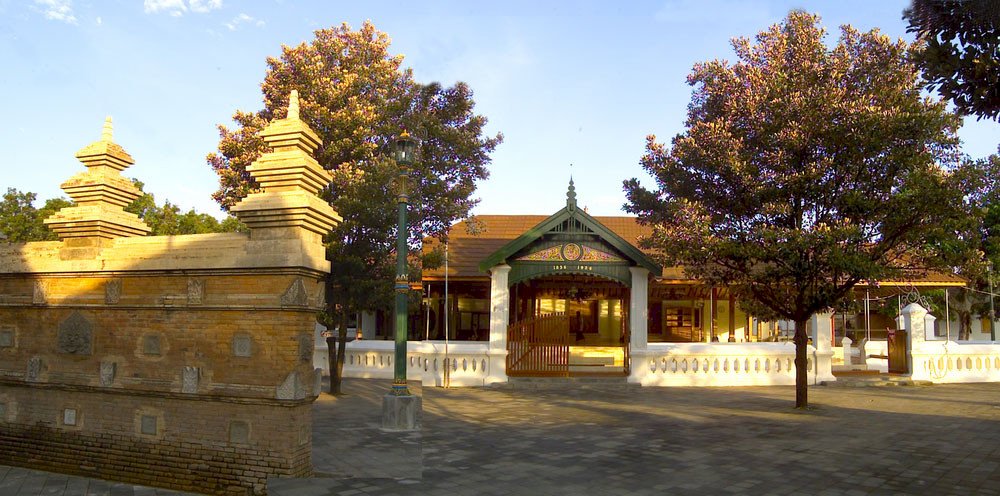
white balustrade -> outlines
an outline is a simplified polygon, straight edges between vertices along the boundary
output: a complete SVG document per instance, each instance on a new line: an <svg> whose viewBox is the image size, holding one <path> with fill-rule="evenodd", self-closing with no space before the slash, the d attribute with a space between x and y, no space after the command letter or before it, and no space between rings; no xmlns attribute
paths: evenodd
<svg viewBox="0 0 1000 496"><path fill-rule="evenodd" d="M453 386L458 387L486 385L490 370L490 351L488 342L453 342L448 345L446 354L444 341L424 341L422 345L421 352L423 363L421 378L424 386Z"/></svg>
<svg viewBox="0 0 1000 496"><path fill-rule="evenodd" d="M636 383L646 386L741 386L764 385L788 385L796 383L794 366L795 350L793 343L650 343L646 350L633 352L629 382ZM810 384L815 378L811 358L808 362ZM815 350L810 345L806 354L811 356Z"/></svg>
<svg viewBox="0 0 1000 496"><path fill-rule="evenodd" d="M930 381L938 383L1000 382L1000 344L990 343L973 343L950 341L925 342L912 351L912 379Z"/></svg>
<svg viewBox="0 0 1000 496"><path fill-rule="evenodd" d="M450 343L446 354L444 341L408 342L407 363L407 380L412 381L420 380L426 386L444 386L446 378L446 367L450 368L447 375L448 383L452 386L481 386L486 385L490 369L490 355L489 344L485 342L466 342ZM344 377L363 378L393 379L394 342L377 340L357 340L347 344L344 365Z"/></svg>
<svg viewBox="0 0 1000 496"><path fill-rule="evenodd" d="M651 343L646 350L632 353L629 381L647 386L727 386L792 385L795 381L794 356L794 343ZM420 380L426 386L444 386L447 368L449 385L454 387L483 386L491 382L491 369L495 360L503 356L494 357L487 342L454 342L449 344L446 356L444 341L408 342L408 381ZM348 343L344 369L344 377L391 379L393 374L394 343L390 341L360 340ZM808 363L810 384L816 379L812 358ZM806 354L811 357L815 350L810 345Z"/></svg>

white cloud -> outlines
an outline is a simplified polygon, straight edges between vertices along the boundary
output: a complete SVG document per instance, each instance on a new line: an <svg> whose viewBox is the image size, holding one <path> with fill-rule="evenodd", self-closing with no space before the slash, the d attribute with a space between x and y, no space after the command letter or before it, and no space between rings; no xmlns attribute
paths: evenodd
<svg viewBox="0 0 1000 496"><path fill-rule="evenodd" d="M256 19L244 13L241 13L229 22L224 24L230 31L234 31L238 29L240 25L245 24L260 27L264 26L265 22L262 20Z"/></svg>
<svg viewBox="0 0 1000 496"><path fill-rule="evenodd" d="M144 11L148 14L166 13L172 16L177 17L181 16L189 10L195 13L205 13L222 8L222 0L144 0Z"/></svg>
<svg viewBox="0 0 1000 496"><path fill-rule="evenodd" d="M162 12L166 12L173 16L181 16L187 9L184 0L144 0L144 11L148 14L153 14Z"/></svg>
<svg viewBox="0 0 1000 496"><path fill-rule="evenodd" d="M99 16L98 16L95 21L97 25L102 25L103 22L101 17Z"/></svg>
<svg viewBox="0 0 1000 496"><path fill-rule="evenodd" d="M201 13L205 13L214 10L220 9L222 6L222 0L189 0L190 9L194 12Z"/></svg>
<svg viewBox="0 0 1000 496"><path fill-rule="evenodd" d="M73 12L72 5L72 0L34 0L35 5L41 8L44 15L47 19L60 21L70 24L77 24L77 20Z"/></svg>

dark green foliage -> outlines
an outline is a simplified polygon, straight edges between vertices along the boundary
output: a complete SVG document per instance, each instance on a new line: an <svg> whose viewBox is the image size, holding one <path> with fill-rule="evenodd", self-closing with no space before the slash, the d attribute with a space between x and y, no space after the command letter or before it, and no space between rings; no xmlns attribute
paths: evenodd
<svg viewBox="0 0 1000 496"><path fill-rule="evenodd" d="M911 7L904 11L904 18L909 22L908 31L916 33L924 48L915 54L915 59L924 71L924 77L929 88L937 89L943 96L951 100L961 113L994 119L1000 116L1000 3L996 0L913 0Z"/></svg>

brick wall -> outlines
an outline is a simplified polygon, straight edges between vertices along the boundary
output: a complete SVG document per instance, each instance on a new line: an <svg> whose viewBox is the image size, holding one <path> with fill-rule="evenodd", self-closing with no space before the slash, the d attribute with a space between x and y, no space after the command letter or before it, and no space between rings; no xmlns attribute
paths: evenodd
<svg viewBox="0 0 1000 496"><path fill-rule="evenodd" d="M310 400L287 405L258 403L252 406L215 399L154 395L131 395L126 392L105 393L88 390L75 391L64 388L14 387L0 387L0 402L6 403L8 421L2 424L0 442L4 463L86 476L214 494L263 493L267 476L308 476L310 472ZM67 418L67 410L73 410L72 419Z"/></svg>
<svg viewBox="0 0 1000 496"><path fill-rule="evenodd" d="M341 218L315 194L331 177L311 156L321 140L299 117L297 92L291 92L286 118L273 121L259 134L271 149L248 168L260 187L231 209L249 229L249 233L147 237L150 227L123 208L142 193L119 173L135 162L114 140L111 118L106 119L100 138L75 154L87 169L60 185L77 202L44 220L61 241L0 245L0 464L11 464L171 488L229 494L263 494L268 476L305 476L311 472L311 403L320 392L321 375L312 367L314 316L325 304L323 279L330 269L321 239Z"/></svg>
<svg viewBox="0 0 1000 496"><path fill-rule="evenodd" d="M268 476L305 476L311 472L311 403L320 388L312 363L315 312L323 306L322 271L300 267L227 267L218 259L201 268L184 263L202 251L216 252L221 238L225 246L243 245L241 250L226 254L236 260L256 243L248 235L234 234L199 239L195 237L159 238L160 243L122 239L104 245L98 257L67 259L66 247L59 243L8 245L0 256L0 323L0 463L210 493L262 493ZM112 271L90 270L109 265L102 258L124 259L123 251L136 256L137 245L157 255ZM171 243L174 250L160 250Z"/></svg>

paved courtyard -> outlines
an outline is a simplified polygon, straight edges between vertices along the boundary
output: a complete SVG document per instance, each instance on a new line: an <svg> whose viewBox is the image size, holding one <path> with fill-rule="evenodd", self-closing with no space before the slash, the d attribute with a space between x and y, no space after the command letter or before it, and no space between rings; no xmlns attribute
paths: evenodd
<svg viewBox="0 0 1000 496"><path fill-rule="evenodd" d="M343 397L324 395L315 403L314 456L316 479L271 479L268 493L273 496L371 495L519 495L807 494L811 495L920 494L944 495L1000 494L1000 384L944 385L921 387L811 387L812 411L794 411L791 387L712 389L573 387L564 390L412 389L424 397L424 429L416 433L385 433L378 429L382 395L389 381L347 380ZM84 480L14 468L0 467L0 494L32 495L41 494L171 494L162 490Z"/></svg>
<svg viewBox="0 0 1000 496"><path fill-rule="evenodd" d="M598 494L787 494L854 495L877 494L1000 494L1000 384L944 385L921 387L810 387L811 411L793 410L793 387L709 389L575 387L563 390L424 389L424 429L418 433L394 434L378 430L381 396L388 387L387 381L348 380L344 397L323 396L315 405L314 465L326 477L309 480L273 480L269 485L271 495L445 494L449 495Z"/></svg>

